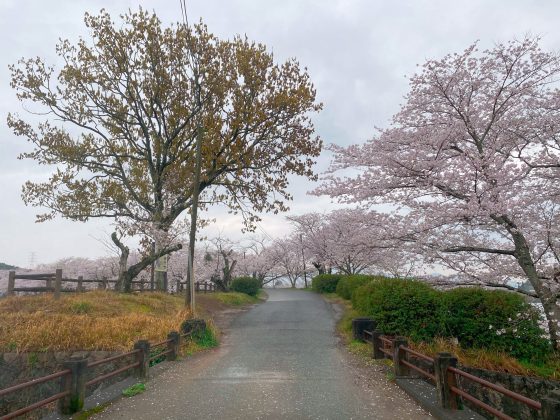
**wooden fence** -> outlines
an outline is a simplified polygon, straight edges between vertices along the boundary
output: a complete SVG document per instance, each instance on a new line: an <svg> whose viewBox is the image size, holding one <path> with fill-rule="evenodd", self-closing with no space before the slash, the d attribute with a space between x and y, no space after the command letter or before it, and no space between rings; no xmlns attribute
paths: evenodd
<svg viewBox="0 0 560 420"><path fill-rule="evenodd" d="M195 282L195 291L198 292L208 293L209 292L216 292L217 290L215 284L211 282ZM187 283L188 282L184 281L177 280L176 283L176 289L177 293L184 291Z"/></svg>
<svg viewBox="0 0 560 420"><path fill-rule="evenodd" d="M63 277L62 269L58 269L53 273L25 274L19 274L14 271L9 271L7 295L9 296L18 293L35 293L50 292L54 293L55 299L58 299L63 292L86 292L85 284L97 284L97 289L110 289L115 287L117 280L104 278L100 279L84 279L82 275L75 278L67 278ZM133 280L132 285L137 287L133 291L154 291L154 283L148 280ZM207 282L195 282L195 288L196 292L212 292L216 291L215 283ZM15 280L22 280L44 282L44 285L34 286L18 287ZM184 290L186 283L177 279L176 289L177 293ZM71 288L63 287L63 284L74 283L75 287Z"/></svg>
<svg viewBox="0 0 560 420"><path fill-rule="evenodd" d="M4 414L0 413L0 420L12 419L58 401L58 411L62 414L72 414L82 410L84 403L87 388L105 381L125 372L131 372L141 379L147 379L149 372L149 368L156 363L165 360L171 361L176 360L182 342L205 330L207 325L203 319L192 319L184 322L181 328L181 332L172 331L167 335L167 339L156 343L151 343L146 340L138 340L131 351L89 363L88 358L70 359L63 363L66 369L0 390L0 408L2 404L2 397L58 379L60 383L59 391L48 397ZM126 365L100 375L96 371L97 367L126 358Z"/></svg>
<svg viewBox="0 0 560 420"><path fill-rule="evenodd" d="M462 406L462 399L485 411L496 418L507 420L515 420L505 413L478 399L459 386L459 377L471 381L508 397L525 405L537 413L539 417L548 420L560 420L560 395L557 390L541 400L537 401L466 372L457 367L457 358L449 353L439 353L433 358L409 348L406 338L386 336L383 332L376 329L375 321L369 318L357 318L352 321L354 339L372 343L372 358L377 359L390 358L393 362L395 378L410 378L413 371L435 386L439 404L442 409L457 410Z"/></svg>

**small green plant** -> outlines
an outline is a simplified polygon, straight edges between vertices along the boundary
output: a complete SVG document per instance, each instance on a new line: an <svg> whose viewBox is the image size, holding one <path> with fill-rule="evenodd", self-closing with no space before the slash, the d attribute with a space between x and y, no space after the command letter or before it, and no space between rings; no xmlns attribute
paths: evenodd
<svg viewBox="0 0 560 420"><path fill-rule="evenodd" d="M84 301L76 301L78 302L73 302L71 306L71 311L76 314L85 314L89 313L92 309L92 307L91 303Z"/></svg>
<svg viewBox="0 0 560 420"><path fill-rule="evenodd" d="M107 402L106 404L102 404L87 410L74 414L72 417L73 420L86 420L92 416L101 412L109 405Z"/></svg>
<svg viewBox="0 0 560 420"><path fill-rule="evenodd" d="M322 274L315 276L312 280L312 287L313 291L320 293L333 293L336 291L337 285L342 275L338 274Z"/></svg>
<svg viewBox="0 0 560 420"><path fill-rule="evenodd" d="M126 397L131 397L141 393L145 391L145 384L143 383L137 383L128 388L127 388L122 391L122 395Z"/></svg>
<svg viewBox="0 0 560 420"><path fill-rule="evenodd" d="M31 368L35 368L37 366L38 362L38 355L34 352L32 352L28 354L28 364Z"/></svg>
<svg viewBox="0 0 560 420"><path fill-rule="evenodd" d="M391 370L387 370L386 374L386 378L390 381L394 381L396 379L395 375L394 370L390 369Z"/></svg>
<svg viewBox="0 0 560 420"><path fill-rule="evenodd" d="M155 357L167 350L166 348L157 348L154 350L150 351L149 355L151 360L149 362L149 366L151 367L164 361L165 361L165 356L167 355L163 355L159 357Z"/></svg>
<svg viewBox="0 0 560 420"><path fill-rule="evenodd" d="M261 284L259 280L255 278L251 277L238 277L232 280L231 289L234 291L244 293L251 296L256 296L261 288Z"/></svg>
<svg viewBox="0 0 560 420"><path fill-rule="evenodd" d="M200 332L193 337L194 341L199 347L204 348L210 348L217 347L219 343L214 332L211 328L207 328Z"/></svg>

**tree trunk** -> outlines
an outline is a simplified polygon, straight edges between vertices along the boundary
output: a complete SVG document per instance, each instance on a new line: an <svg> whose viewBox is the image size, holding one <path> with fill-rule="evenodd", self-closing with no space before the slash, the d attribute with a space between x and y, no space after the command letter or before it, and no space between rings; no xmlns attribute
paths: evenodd
<svg viewBox="0 0 560 420"><path fill-rule="evenodd" d="M223 279L216 275L213 275L210 280L214 283L217 289L223 292L227 292L228 290L224 282L223 283Z"/></svg>
<svg viewBox="0 0 560 420"><path fill-rule="evenodd" d="M117 282L114 289L123 293L127 287L130 288L129 282L131 284L132 279L128 279L126 275L127 271L127 265L129 254L129 248L124 245L118 238L116 232L112 232L111 238L120 251L119 262L118 277Z"/></svg>
<svg viewBox="0 0 560 420"><path fill-rule="evenodd" d="M121 255L119 259L119 274L116 287L116 290L127 293L132 291L132 280L137 277L139 273L159 258L181 249L183 245L177 244L163 248L142 258L138 263L126 268L129 253L129 249L120 241L115 232L110 236L113 241L121 251Z"/></svg>
<svg viewBox="0 0 560 420"><path fill-rule="evenodd" d="M224 267L222 268L223 276L221 280L224 291L228 291L232 278L232 274L235 267L237 263L237 260L233 260L230 265L229 255L232 254L224 251L220 251L224 259Z"/></svg>
<svg viewBox="0 0 560 420"><path fill-rule="evenodd" d="M154 277L155 289L159 291L166 291L166 275L167 273L163 271L155 270ZM161 241L156 238L155 241L155 252L156 254L160 252L162 248ZM166 232L166 230L161 228L157 230L159 230L162 232ZM157 258L156 260L156 269L157 267Z"/></svg>
<svg viewBox="0 0 560 420"><path fill-rule="evenodd" d="M550 338L554 349L560 350L560 284L557 278L550 279L551 285L545 283L538 273L527 242L524 236L513 222L506 216L500 216L493 218L504 226L510 234L513 240L515 248L515 252L514 256L533 287L543 307L549 330Z"/></svg>
<svg viewBox="0 0 560 420"><path fill-rule="evenodd" d="M324 264L317 262L312 262L313 266L317 269L319 275L324 274L326 274L326 269Z"/></svg>

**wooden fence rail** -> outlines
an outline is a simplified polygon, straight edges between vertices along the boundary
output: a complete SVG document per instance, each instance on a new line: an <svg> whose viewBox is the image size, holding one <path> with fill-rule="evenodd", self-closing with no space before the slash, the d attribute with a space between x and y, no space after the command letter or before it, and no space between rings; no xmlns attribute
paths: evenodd
<svg viewBox="0 0 560 420"><path fill-rule="evenodd" d="M33 293L50 292L54 293L54 297L58 299L62 293L73 292L82 292L86 291L85 284L96 283L99 289L110 289L111 285L115 287L117 280L104 278L100 279L85 279L81 276L74 278L69 278L63 277L62 270L58 268L55 273L29 274L19 274L14 271L9 271L7 295L13 295L18 292L23 293ZM216 291L215 284L210 282L195 282L195 291L204 293ZM153 283L148 280L133 280L132 285L137 287L136 291L149 291L153 290ZM45 282L44 286L33 286L17 287L16 280L39 281ZM177 280L176 287L177 294L185 289L186 282ZM76 283L76 288L63 288L63 283Z"/></svg>
<svg viewBox="0 0 560 420"><path fill-rule="evenodd" d="M176 360L182 343L205 330L207 325L203 319L191 319L184 322L181 327L181 332L173 331L168 334L166 340L153 344L146 340L140 340L136 342L133 349L126 353L112 356L90 363L87 358L69 359L63 363L65 369L60 371L0 390L0 408L2 404L2 398L18 391L31 388L49 381L60 379L60 388L58 392L48 397L4 414L0 414L0 420L12 419L47 405L58 400L58 411L62 414L71 414L81 411L86 397L86 388L107 380L117 375L130 371L140 379L148 379L150 366L164 359L170 361ZM127 358L128 360L126 365L100 375L96 373L96 367ZM85 379L92 376L90 380Z"/></svg>
<svg viewBox="0 0 560 420"><path fill-rule="evenodd" d="M213 292L217 291L215 284L211 282L195 282L195 291L198 292L208 293L209 292ZM176 289L177 293L184 291L185 288L187 283L186 281L177 280L176 283Z"/></svg>
<svg viewBox="0 0 560 420"><path fill-rule="evenodd" d="M372 319L364 318L353 319L353 333L355 339L367 342L372 344L372 358L377 359L387 358L392 359L395 378L408 378L413 371L435 386L440 406L445 409L456 410L461 407L461 397L499 419L514 420L510 416L483 402L459 387L458 376L477 383L482 386L502 394L539 412L540 418L547 420L560 419L560 394L557 389L541 401L537 401L503 387L490 382L457 368L457 358L449 353L439 353L433 358L409 348L406 338L385 336L382 331L377 330L375 323ZM414 362L422 361L424 366Z"/></svg>

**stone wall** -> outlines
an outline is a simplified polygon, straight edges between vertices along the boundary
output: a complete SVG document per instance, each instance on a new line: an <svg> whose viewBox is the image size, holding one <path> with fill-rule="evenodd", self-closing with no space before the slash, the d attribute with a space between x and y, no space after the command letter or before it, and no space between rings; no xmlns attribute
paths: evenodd
<svg viewBox="0 0 560 420"><path fill-rule="evenodd" d="M507 389L525 396L534 400L539 401L555 389L560 389L560 381L556 381L533 377L528 377L465 366L459 366L460 369L494 384L500 385ZM517 419L541 419L539 411L530 408L526 405L476 383L468 379L463 378L459 376L459 387L483 402L505 413L511 417ZM433 367L431 363L414 358L414 364L431 373L434 374ZM466 405L485 417L490 418L494 418L484 410L479 408L467 401ZM415 371L410 374L416 375ZM417 376L424 379L421 375ZM433 385L429 380L428 382Z"/></svg>
<svg viewBox="0 0 560 420"><path fill-rule="evenodd" d="M90 363L94 361L106 358L121 353L119 352L97 351L77 351L73 352L41 352L19 353L0 353L0 389L2 389L37 378L51 374L64 369L63 361L78 357L87 357ZM60 378L0 397L0 415L4 414L32 403L49 397L60 392ZM87 380L115 370L132 362L132 356L94 367L88 373ZM121 380L130 375L134 371L130 370L86 389L86 395L89 396L99 389ZM48 411L56 408L56 403L52 403L45 409L36 410L31 418L39 418Z"/></svg>
<svg viewBox="0 0 560 420"><path fill-rule="evenodd" d="M520 376L511 374L469 367L461 366L461 370L481 378L510 390L538 401L545 397L554 389L560 389L560 381L547 380L540 378ZM502 394L475 383L467 379L460 378L460 388L465 390L478 399L505 413L511 417L518 419L538 419L542 418L537 410L530 409L527 405L516 401ZM493 418L483 410L477 409L478 412L488 418ZM475 409L475 407L469 404L469 407Z"/></svg>

